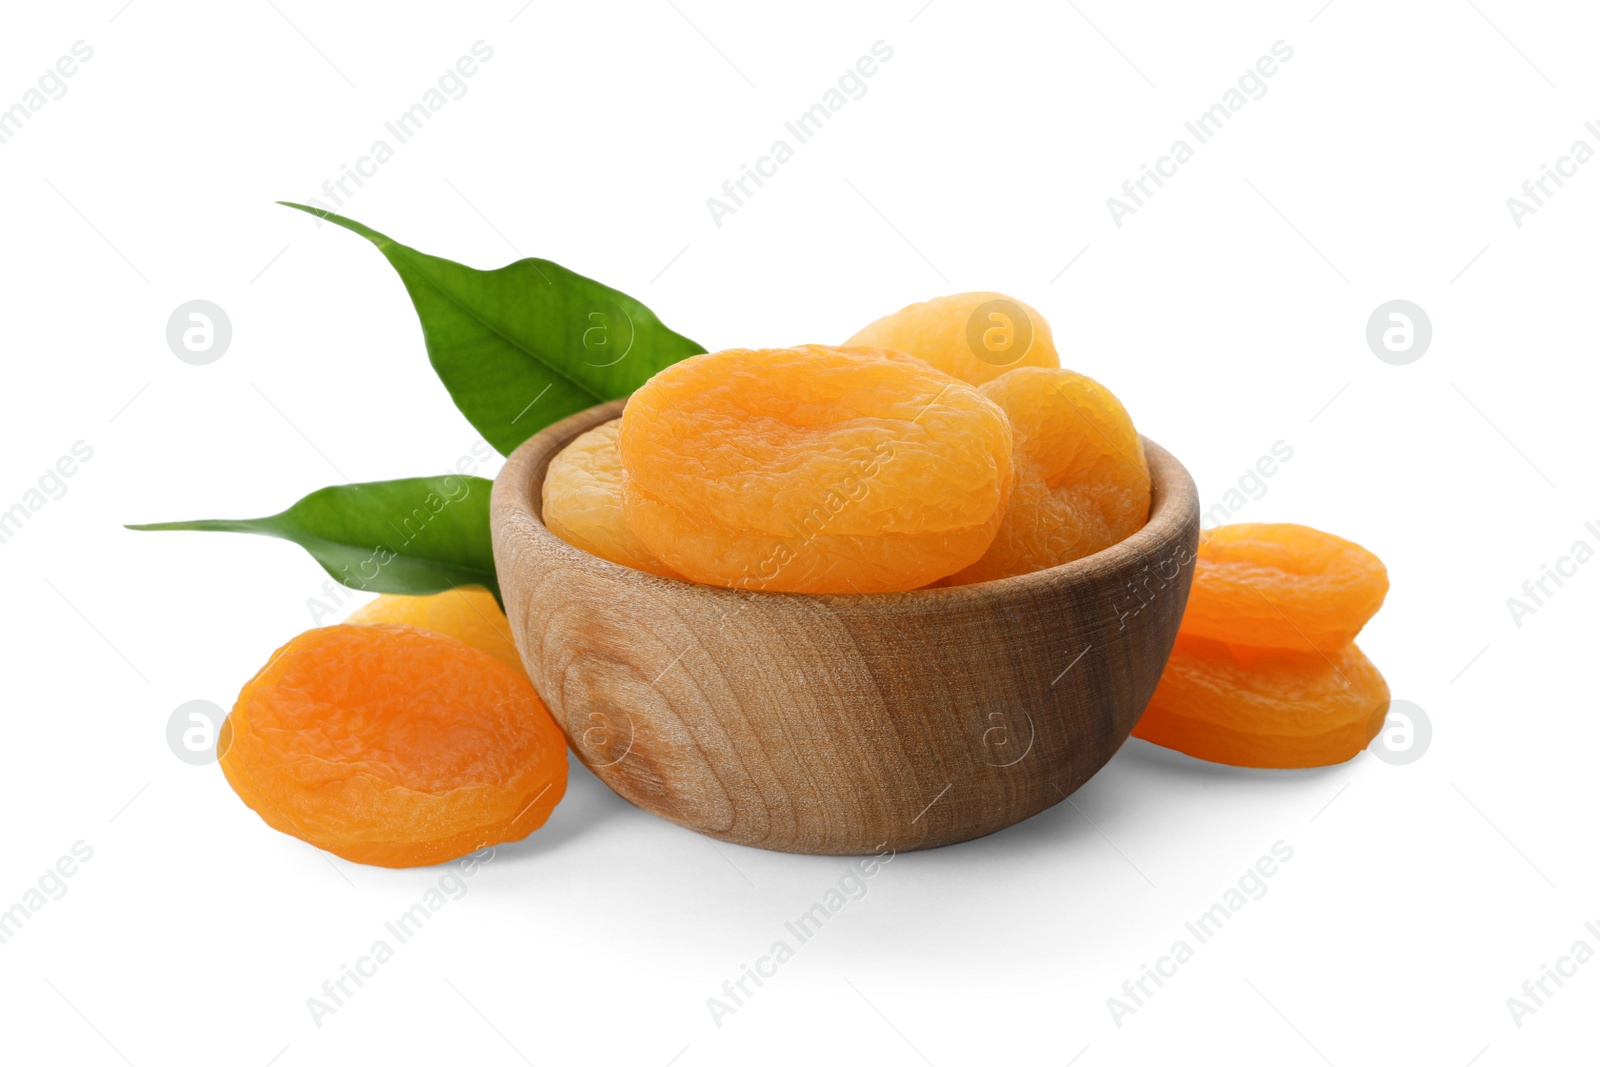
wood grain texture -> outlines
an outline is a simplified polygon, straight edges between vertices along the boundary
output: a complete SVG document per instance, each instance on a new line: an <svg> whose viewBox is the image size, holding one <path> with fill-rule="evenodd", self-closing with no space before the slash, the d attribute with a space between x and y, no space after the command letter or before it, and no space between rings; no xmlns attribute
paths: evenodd
<svg viewBox="0 0 1600 1067"><path fill-rule="evenodd" d="M996 832L1062 801L1106 763L1128 736L1158 682L1185 608L1200 525L1195 484L1174 456L1145 440L1153 486L1152 517L1144 529L1107 551L1051 570L959 588L859 595L750 592L694 584L635 571L586 554L551 534L541 522L541 489L548 461L577 435L622 413L621 401L597 406L549 427L514 451L496 481L491 504L495 560L513 633L530 676L581 760L616 792L639 807L716 839L775 850L821 854L859 854L940 846Z"/></svg>

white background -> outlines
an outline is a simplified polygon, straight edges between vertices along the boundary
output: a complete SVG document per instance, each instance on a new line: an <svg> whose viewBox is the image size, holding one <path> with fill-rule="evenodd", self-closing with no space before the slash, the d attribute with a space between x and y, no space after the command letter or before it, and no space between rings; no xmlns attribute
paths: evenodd
<svg viewBox="0 0 1600 1067"><path fill-rule="evenodd" d="M1505 203L1600 118L1594 13L1581 5L1472 0L1130 5L966 2L757 5L712 2L375 4L102 2L11 6L0 39L0 108L13 104L80 39L94 55L0 151L5 387L0 510L18 502L78 440L94 455L0 552L5 678L0 909L17 902L79 840L94 854L0 951L0 1045L8 1062L255 1065L354 1062L1062 1064L1592 1062L1600 962L1588 963L1518 1028L1505 1002L1600 922L1600 867L1594 852L1596 561L1516 625L1506 602L1600 523L1594 473L1594 260L1600 163L1589 164L1518 228ZM549 826L496 858L320 1028L306 1006L441 875L353 866L265 828L210 767L180 763L164 740L169 714L191 698L226 705L277 645L308 625L324 576L296 547L259 538L124 532L119 523L273 512L320 485L445 471L478 440L431 374L404 289L369 244L272 203L315 195L481 39L494 58L344 206L348 213L422 249L484 267L539 254L616 285L710 348L835 340L916 298L983 287L1020 296L1050 317L1064 362L1117 390L1143 431L1185 460L1210 507L1278 440L1294 453L1237 518L1306 522L1363 542L1387 561L1394 589L1361 644L1434 726L1432 746L1409 767L1362 757L1319 772L1251 772L1206 765L1134 740L1068 803L991 838L897 859L720 1028L706 1006L844 874L849 862L718 845L625 805L580 766ZM1280 39L1294 58L1136 214L1115 226L1105 204ZM720 229L704 203L881 39L894 57ZM1106 1005L1279 840L1294 850L1267 888L1119 1027ZM1432 348L1408 367L1380 363L1363 339L1371 310L1394 297L1418 302L1434 323ZM226 309L235 338L216 364L186 366L165 345L168 314L195 297Z"/></svg>

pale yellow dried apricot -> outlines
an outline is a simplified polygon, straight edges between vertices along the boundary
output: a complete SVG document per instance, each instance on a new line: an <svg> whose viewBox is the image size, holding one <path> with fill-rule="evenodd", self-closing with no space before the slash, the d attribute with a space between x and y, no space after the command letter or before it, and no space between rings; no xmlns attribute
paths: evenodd
<svg viewBox="0 0 1600 1067"><path fill-rule="evenodd" d="M1148 520L1152 487L1141 439L1124 407L1110 391L1089 377L1059 368L1021 367L981 386L981 392L1005 410L1014 431L1015 485L994 543L977 562L950 577L946 584L961 584L996 579L1055 566L1108 548L1140 529Z"/></svg>
<svg viewBox="0 0 1600 1067"><path fill-rule="evenodd" d="M1021 301L996 292L970 292L945 296L909 305L866 326L846 341L844 345L894 349L921 358L937 369L974 385L990 381L1013 368L1023 366L1058 367L1059 359L1047 321L1040 313Z"/></svg>
<svg viewBox="0 0 1600 1067"><path fill-rule="evenodd" d="M603 424L578 436L550 461L543 485L542 498L543 519L548 529L568 543L614 563L668 577L679 577L644 546L625 520L622 505L622 490L626 476L617 447L621 418Z"/></svg>
<svg viewBox="0 0 1600 1067"><path fill-rule="evenodd" d="M525 671L511 634L509 623L493 594L481 588L458 588L431 595L383 594L354 611L344 622L349 625L405 625L451 636L491 655L521 673Z"/></svg>

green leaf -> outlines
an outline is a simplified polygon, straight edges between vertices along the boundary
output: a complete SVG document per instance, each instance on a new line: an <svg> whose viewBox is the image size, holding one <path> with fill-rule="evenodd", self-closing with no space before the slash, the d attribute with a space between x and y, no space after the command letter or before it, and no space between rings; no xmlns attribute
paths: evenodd
<svg viewBox="0 0 1600 1067"><path fill-rule="evenodd" d="M134 530L184 530L250 533L286 539L304 547L333 578L352 588L381 593L427 594L467 585L483 586L499 597L489 528L490 481L484 478L448 475L327 487L311 493L281 513L263 518L238 520L213 519L128 526Z"/></svg>
<svg viewBox="0 0 1600 1067"><path fill-rule="evenodd" d="M344 227L372 242L398 272L418 313L431 363L462 413L493 447L505 455L544 426L598 403L627 396L658 371L705 348L665 327L651 310L630 296L543 259L523 259L487 272L417 251L357 222L322 209L279 202Z"/></svg>

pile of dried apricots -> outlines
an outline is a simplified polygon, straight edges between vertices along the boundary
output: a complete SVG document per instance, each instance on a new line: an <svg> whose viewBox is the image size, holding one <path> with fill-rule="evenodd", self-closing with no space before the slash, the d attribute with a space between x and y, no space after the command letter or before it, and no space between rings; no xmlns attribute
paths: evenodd
<svg viewBox="0 0 1600 1067"><path fill-rule="evenodd" d="M1305 768L1347 761L1362 751L1384 725L1390 693L1382 676L1353 640L1381 605L1388 590L1387 570L1376 556L1355 543L1309 527L1290 524L1234 524L1202 532L1193 581L1177 641L1151 702L1133 731L1134 736L1213 762L1261 768Z"/></svg>
<svg viewBox="0 0 1600 1067"><path fill-rule="evenodd" d="M965 293L909 306L866 327L841 345L729 350L689 357L659 372L631 396L621 417L580 435L549 463L542 494L544 522L555 535L598 558L667 578L766 592L864 594L991 581L1054 567L1107 549L1148 521L1152 486L1141 439L1121 402L1099 382L1061 367L1048 325L1034 309L997 293ZM524 672L499 604L488 592L461 589L426 597L382 596L339 625L308 631L290 642L244 687L218 748L231 787L271 826L353 861L390 866L429 865L528 834L543 824L566 790L566 743ZM1135 736L1209 760L1254 767L1307 767L1350 759L1376 735L1387 709L1388 687L1352 641L1388 591L1383 564L1360 546L1307 527L1251 524L1205 531L1178 643Z"/></svg>
<svg viewBox="0 0 1600 1067"><path fill-rule="evenodd" d="M618 564L702 583L775 592L871 593L985 581L1055 566L1107 548L1138 530L1148 519L1151 486L1142 443L1126 410L1109 390L1088 377L1061 368L1046 323L1033 309L995 293L968 293L910 306L865 328L843 345L729 350L688 358L658 373L630 398L622 417L579 436L548 466L542 509L547 527L571 544ZM967 326L977 312L987 331L970 344Z"/></svg>

